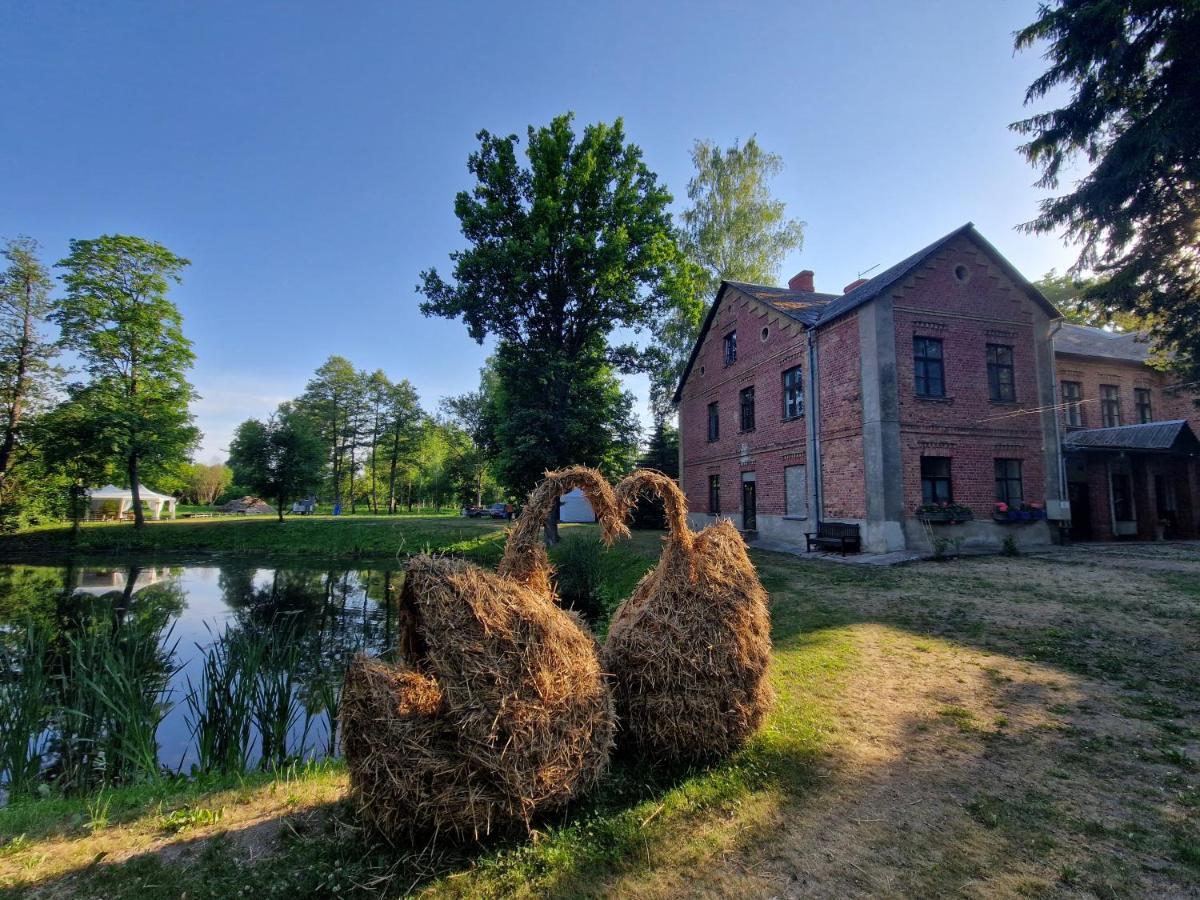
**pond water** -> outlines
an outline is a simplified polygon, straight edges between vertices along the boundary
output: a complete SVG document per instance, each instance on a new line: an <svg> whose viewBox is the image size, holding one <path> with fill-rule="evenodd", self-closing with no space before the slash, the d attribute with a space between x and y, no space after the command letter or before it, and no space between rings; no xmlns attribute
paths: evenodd
<svg viewBox="0 0 1200 900"><path fill-rule="evenodd" d="M20 669L33 667L20 653L31 622L46 635L43 669L53 670L41 737L31 736L44 770L63 765L62 735L81 728L53 706L87 705L87 699L65 700L63 692L72 686L100 684L92 693L119 694L121 660L138 659L136 677L146 676L140 691L153 697L141 719L149 722L161 767L186 772L208 759L208 769L229 767L212 763L221 731L241 732L240 765L253 768L266 753L281 761L321 756L331 751L330 731L345 665L359 651L378 653L394 644L395 604L403 577L396 564L372 565L271 563L238 559L195 562L128 562L0 565L0 649L5 650L0 678L11 692L26 681ZM91 718L111 715L110 731L124 730L124 716L138 717L138 696L120 708L101 698ZM84 646L81 635L102 634L109 645L121 648L116 663ZM257 682L246 676L241 715L214 708L219 702L234 708L239 667L254 671ZM207 757L200 749L202 723L208 728ZM263 740L263 729L275 731L275 750ZM79 757L94 768L98 750ZM143 656L126 648L141 642Z"/></svg>

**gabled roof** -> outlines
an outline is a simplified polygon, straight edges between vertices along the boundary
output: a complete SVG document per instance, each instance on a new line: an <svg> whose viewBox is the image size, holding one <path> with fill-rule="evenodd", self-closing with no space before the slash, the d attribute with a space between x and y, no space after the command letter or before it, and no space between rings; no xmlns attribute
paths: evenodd
<svg viewBox="0 0 1200 900"><path fill-rule="evenodd" d="M1051 318L1061 318L1061 314L1034 285L1029 282L997 249L980 234L970 221L903 260L851 291L844 294L824 310L817 324L822 325L878 297L923 265L953 240L963 235L967 235L976 242L997 261L1005 274L1024 290L1029 297L1046 311Z"/></svg>
<svg viewBox="0 0 1200 900"><path fill-rule="evenodd" d="M1086 429L1070 432L1063 440L1063 448L1067 451L1122 451L1193 452L1200 451L1200 442L1185 419L1103 428Z"/></svg>
<svg viewBox="0 0 1200 900"><path fill-rule="evenodd" d="M800 292L786 288L772 287L731 281L727 284L769 306L784 315L807 326L815 325L826 308L833 302L839 299L842 295L816 292Z"/></svg>
<svg viewBox="0 0 1200 900"><path fill-rule="evenodd" d="M821 326L875 299L924 264L950 242L962 235L968 235L996 260L1004 272L1053 318L1061 318L1059 311L1014 267L968 222L850 291L841 295L812 292L797 292L789 289L735 282L723 282L705 318L673 398L674 403L680 402L682 388L690 374L701 345L727 289L732 288L757 300L808 328Z"/></svg>
<svg viewBox="0 0 1200 900"><path fill-rule="evenodd" d="M693 346L684 370L673 396L674 404L680 401L682 388L690 374L701 347L718 309L727 291L735 290L761 302L785 316L810 328L816 324L823 309L840 295L811 292L799 292L788 289L739 282L723 281L713 302L710 306Z"/></svg>
<svg viewBox="0 0 1200 900"><path fill-rule="evenodd" d="M1144 363L1148 360L1151 348L1147 335L1136 332L1115 332L1093 327L1064 323L1054 338L1054 352Z"/></svg>

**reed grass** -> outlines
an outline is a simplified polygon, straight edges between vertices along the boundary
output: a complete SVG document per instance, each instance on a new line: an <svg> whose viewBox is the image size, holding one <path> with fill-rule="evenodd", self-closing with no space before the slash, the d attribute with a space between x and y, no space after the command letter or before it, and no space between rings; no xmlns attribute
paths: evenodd
<svg viewBox="0 0 1200 900"><path fill-rule="evenodd" d="M246 630L228 627L208 648L199 647L205 659L198 683L188 682L186 721L193 737L197 756L196 768L203 773L238 774L248 772L257 746L259 766L264 769L280 768L305 755L314 714L303 704L300 679L301 648L299 629L290 617L280 616L263 629ZM293 736L298 725L301 731L297 741Z"/></svg>
<svg viewBox="0 0 1200 900"><path fill-rule="evenodd" d="M51 720L59 752L57 763L58 784L65 790L82 790L159 777L163 772L158 760L157 728L172 706L167 689L175 669L175 648L157 624L134 619L121 624L93 624L63 635L64 649L54 697L56 714Z"/></svg>
<svg viewBox="0 0 1200 900"><path fill-rule="evenodd" d="M36 791L48 752L47 718L50 683L47 671L50 631L46 626L31 622L24 629L16 646L0 647L0 770L0 775L9 801L29 796Z"/></svg>
<svg viewBox="0 0 1200 900"><path fill-rule="evenodd" d="M194 686L189 678L185 702L187 709L185 720L193 737L197 756L197 769L204 773L241 774L247 770L252 746L255 679L255 672L251 669L243 632L228 629L206 648L196 645L205 660L198 681Z"/></svg>

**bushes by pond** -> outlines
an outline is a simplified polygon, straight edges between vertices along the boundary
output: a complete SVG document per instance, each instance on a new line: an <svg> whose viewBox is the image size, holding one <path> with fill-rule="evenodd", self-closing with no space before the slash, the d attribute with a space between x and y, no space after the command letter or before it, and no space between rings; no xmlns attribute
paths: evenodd
<svg viewBox="0 0 1200 900"><path fill-rule="evenodd" d="M161 761L157 732L168 712L182 703L196 759L192 770L207 774L241 774L256 766L266 770L281 768L303 758L323 755L336 750L336 720L342 673L322 668L304 674L297 631L286 617L269 627L251 630L229 627L200 652L200 674L177 701L168 687L177 670L176 649L168 630L142 619L95 623L54 634L45 625L31 624L0 655L0 781L9 800L52 791L71 793L159 778L177 771ZM317 717L324 718L324 739L319 747L313 739Z"/></svg>

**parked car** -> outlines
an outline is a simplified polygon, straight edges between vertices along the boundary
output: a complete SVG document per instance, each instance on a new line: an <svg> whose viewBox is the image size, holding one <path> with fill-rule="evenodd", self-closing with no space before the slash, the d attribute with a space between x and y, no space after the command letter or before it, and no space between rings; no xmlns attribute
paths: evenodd
<svg viewBox="0 0 1200 900"><path fill-rule="evenodd" d="M510 519L512 516L512 509L510 505L503 502L498 502L491 505L488 512L491 518L498 519Z"/></svg>
<svg viewBox="0 0 1200 900"><path fill-rule="evenodd" d="M462 513L463 516L473 518L482 518L488 511L484 507L472 505L463 508Z"/></svg>

